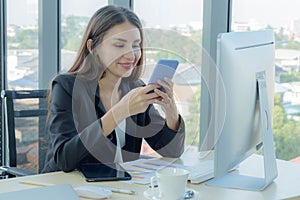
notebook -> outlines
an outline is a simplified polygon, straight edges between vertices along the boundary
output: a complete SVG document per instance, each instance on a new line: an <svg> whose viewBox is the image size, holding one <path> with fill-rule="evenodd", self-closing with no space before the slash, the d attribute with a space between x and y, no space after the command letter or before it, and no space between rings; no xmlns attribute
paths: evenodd
<svg viewBox="0 0 300 200"><path fill-rule="evenodd" d="M4 193L0 193L0 200L26 200L24 199L37 200L65 200L69 199L76 200L80 200L80 199L76 192L71 185L67 184L58 184L60 185L37 187L37 188L22 190Z"/></svg>

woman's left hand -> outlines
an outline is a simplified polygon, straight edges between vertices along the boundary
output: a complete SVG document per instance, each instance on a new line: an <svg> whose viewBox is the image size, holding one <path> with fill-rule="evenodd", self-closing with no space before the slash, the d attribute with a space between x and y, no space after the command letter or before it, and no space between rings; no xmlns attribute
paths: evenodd
<svg viewBox="0 0 300 200"><path fill-rule="evenodd" d="M158 84L164 88L162 89L166 90L164 92L158 89L155 89L154 92L158 95L161 97L154 103L161 105L162 109L164 112L166 116L166 118L167 124L169 128L174 130L177 131L179 126L179 117L177 107L175 103L173 92L173 83L170 79L165 77L164 80L165 81L158 80L157 83Z"/></svg>

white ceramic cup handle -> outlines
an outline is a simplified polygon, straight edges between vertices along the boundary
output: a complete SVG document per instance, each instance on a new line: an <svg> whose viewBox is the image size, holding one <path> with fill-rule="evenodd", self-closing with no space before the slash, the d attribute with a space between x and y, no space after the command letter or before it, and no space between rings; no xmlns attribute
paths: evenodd
<svg viewBox="0 0 300 200"><path fill-rule="evenodd" d="M154 176L152 177L151 178L151 186L152 192L154 197L159 198L159 190L156 190L155 187L156 184L154 183L157 182L157 178L158 177Z"/></svg>

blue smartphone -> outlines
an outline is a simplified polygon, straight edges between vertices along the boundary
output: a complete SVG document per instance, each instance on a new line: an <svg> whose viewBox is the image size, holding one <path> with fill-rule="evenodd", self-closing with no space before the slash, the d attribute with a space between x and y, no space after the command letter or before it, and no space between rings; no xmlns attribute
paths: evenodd
<svg viewBox="0 0 300 200"><path fill-rule="evenodd" d="M160 60L159 60L155 67L153 72L149 80L148 85L151 84L155 84L157 83L157 79L158 80L164 81L164 77L169 77L167 78L172 79L178 66L179 62L178 60L174 60L162 59ZM160 88L160 90L164 91L163 88ZM149 92L154 92L152 91L151 91Z"/></svg>

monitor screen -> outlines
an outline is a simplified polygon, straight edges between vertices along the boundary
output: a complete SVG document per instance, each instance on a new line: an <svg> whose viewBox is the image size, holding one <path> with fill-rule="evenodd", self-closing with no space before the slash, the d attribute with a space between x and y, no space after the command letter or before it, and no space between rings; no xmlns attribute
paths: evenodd
<svg viewBox="0 0 300 200"><path fill-rule="evenodd" d="M215 130L220 130L217 140L215 148L214 171L215 177L221 177L250 155L257 151L263 144L260 108L258 95L257 78L263 74L267 89L266 96L268 100L269 108L272 111L273 103L274 79L274 72L275 68L274 59L275 52L274 35L271 30L263 30L265 31L235 32L223 33L219 35L217 43L217 67L219 70L220 76L216 81L215 119L214 124L216 126ZM226 105L224 107L219 105Z"/></svg>

